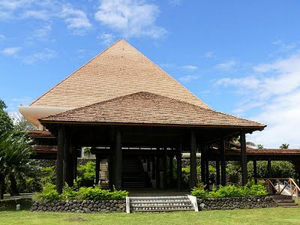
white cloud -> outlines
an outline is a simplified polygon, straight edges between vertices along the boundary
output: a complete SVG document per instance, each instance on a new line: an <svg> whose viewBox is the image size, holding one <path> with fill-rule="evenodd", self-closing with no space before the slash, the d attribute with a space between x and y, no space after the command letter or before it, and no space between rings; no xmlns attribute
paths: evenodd
<svg viewBox="0 0 300 225"><path fill-rule="evenodd" d="M6 38L5 36L0 34L0 41L3 40L7 39Z"/></svg>
<svg viewBox="0 0 300 225"><path fill-rule="evenodd" d="M3 8L9 10L13 10L24 7L28 6L34 2L34 0L1 0L0 3L0 8Z"/></svg>
<svg viewBox="0 0 300 225"><path fill-rule="evenodd" d="M70 5L64 5L61 13L61 17L65 19L65 21L68 25L67 24L68 29L74 30L79 34L82 32L84 32L92 27L92 25L89 20L85 12L81 10L75 9Z"/></svg>
<svg viewBox="0 0 300 225"><path fill-rule="evenodd" d="M214 52L210 51L209 51L205 53L204 56L206 58L215 58L216 57Z"/></svg>
<svg viewBox="0 0 300 225"><path fill-rule="evenodd" d="M23 61L25 62L23 63L30 64L34 64L35 62L40 60L45 61L56 57L56 52L50 49L46 49L42 52L40 52L34 53L25 57Z"/></svg>
<svg viewBox="0 0 300 225"><path fill-rule="evenodd" d="M181 4L181 0L168 0L169 4L176 6L179 6Z"/></svg>
<svg viewBox="0 0 300 225"><path fill-rule="evenodd" d="M243 113L248 110L256 108L259 112L251 119L253 119L268 125L265 131L249 136L250 140L256 143L262 144L266 147L279 147L280 144L285 143L289 143L291 147L300 148L300 131L298 128L300 121L299 117L300 113L300 54L297 53L288 57L279 59L271 63L260 64L253 67L253 75L248 77L240 78L224 78L216 81L216 84L235 89L242 99L238 105L238 109L235 110L236 113Z"/></svg>
<svg viewBox="0 0 300 225"><path fill-rule="evenodd" d="M122 36L129 37L133 37L148 36L154 38L159 38L166 34L166 30L163 28L156 25L155 22L159 14L159 8L155 4L149 3L143 0L101 0L99 9L95 16L96 20L116 31L120 32Z"/></svg>
<svg viewBox="0 0 300 225"><path fill-rule="evenodd" d="M11 47L7 48L4 48L1 52L2 54L11 56L15 56L22 48L20 47Z"/></svg>
<svg viewBox="0 0 300 225"><path fill-rule="evenodd" d="M113 34L109 33L102 33L98 38L102 40L102 44L106 45L107 46L111 45L115 40L115 36Z"/></svg>
<svg viewBox="0 0 300 225"><path fill-rule="evenodd" d="M228 71L233 69L237 64L238 63L234 60L230 60L226 61L216 65L216 68L220 70Z"/></svg>
<svg viewBox="0 0 300 225"><path fill-rule="evenodd" d="M45 26L36 30L34 33L34 37L43 38L47 37L51 31L52 30L52 26L49 24Z"/></svg>
<svg viewBox="0 0 300 225"><path fill-rule="evenodd" d="M182 69L194 71L194 70L198 69L198 67L194 65L186 65L181 67Z"/></svg>
<svg viewBox="0 0 300 225"><path fill-rule="evenodd" d="M43 20L49 20L49 18L53 15L49 14L49 12L45 10L28 10L27 12L26 10L22 16L24 18L33 18Z"/></svg>
<svg viewBox="0 0 300 225"><path fill-rule="evenodd" d="M185 75L187 76L183 76L179 78L180 81L188 83L186 82L188 82L199 79L199 76L195 75Z"/></svg>

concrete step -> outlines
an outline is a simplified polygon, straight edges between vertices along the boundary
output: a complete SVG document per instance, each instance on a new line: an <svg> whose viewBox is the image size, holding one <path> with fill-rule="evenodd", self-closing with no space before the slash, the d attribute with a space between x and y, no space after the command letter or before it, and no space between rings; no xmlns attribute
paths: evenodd
<svg viewBox="0 0 300 225"><path fill-rule="evenodd" d="M151 209L148 208L144 209L135 209L131 211L136 212L169 212L184 211L194 211L194 209L192 208L167 208L161 209L155 208L157 209Z"/></svg>

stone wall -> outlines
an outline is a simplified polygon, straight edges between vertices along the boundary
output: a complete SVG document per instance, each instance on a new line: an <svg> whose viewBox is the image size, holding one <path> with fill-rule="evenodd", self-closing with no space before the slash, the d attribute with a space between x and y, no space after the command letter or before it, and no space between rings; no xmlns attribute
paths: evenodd
<svg viewBox="0 0 300 225"><path fill-rule="evenodd" d="M41 203L37 202L33 203L32 208L31 206L31 211L38 211L59 212L79 212L83 213L100 212L125 212L126 205L126 201L124 200L101 200L97 201L89 200L71 200L69 201L56 201L45 203Z"/></svg>
<svg viewBox="0 0 300 225"><path fill-rule="evenodd" d="M212 198L203 200L201 199L197 199L198 205L199 210L224 210L243 209L261 208L265 208L276 207L277 206L276 202L270 197L237 197L235 198Z"/></svg>

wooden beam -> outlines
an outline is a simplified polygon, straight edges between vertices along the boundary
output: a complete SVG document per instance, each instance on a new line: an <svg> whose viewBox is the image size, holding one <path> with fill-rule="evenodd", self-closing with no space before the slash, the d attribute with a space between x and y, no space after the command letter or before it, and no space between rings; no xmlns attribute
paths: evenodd
<svg viewBox="0 0 300 225"><path fill-rule="evenodd" d="M159 153L156 157L156 188L159 189L160 189L160 158ZM159 149L161 148L157 148L157 152L161 151Z"/></svg>
<svg viewBox="0 0 300 225"><path fill-rule="evenodd" d="M181 143L177 149L176 157L177 163L177 189L178 191L182 191L182 149L183 147Z"/></svg>
<svg viewBox="0 0 300 225"><path fill-rule="evenodd" d="M210 177L209 170L209 162L208 157L205 161L205 172L206 170L205 177L206 189L209 189L209 175Z"/></svg>
<svg viewBox="0 0 300 225"><path fill-rule="evenodd" d="M242 185L244 186L246 185L248 181L247 174L247 160L246 143L246 137L245 132L241 132L240 136L241 152L241 159L242 175Z"/></svg>
<svg viewBox="0 0 300 225"><path fill-rule="evenodd" d="M220 165L219 160L216 160L216 185L220 185Z"/></svg>
<svg viewBox="0 0 300 225"><path fill-rule="evenodd" d="M58 148L57 152L56 169L56 184L57 192L61 194L62 193L63 185L63 173L64 155L65 137L65 128L66 127L62 126L59 128L58 135Z"/></svg>
<svg viewBox="0 0 300 225"><path fill-rule="evenodd" d="M173 165L174 155L173 155L169 157L169 173L170 183L170 187L173 187L174 182L174 178L173 173L174 172L173 168L174 164Z"/></svg>
<svg viewBox="0 0 300 225"><path fill-rule="evenodd" d="M221 185L224 186L226 185L226 167L225 150L225 140L223 139L221 139L220 144L221 158L220 156L221 160Z"/></svg>
<svg viewBox="0 0 300 225"><path fill-rule="evenodd" d="M206 150L204 146L202 146L200 147L201 155L201 180L203 184L206 184L205 175L206 173L205 168Z"/></svg>
<svg viewBox="0 0 300 225"><path fill-rule="evenodd" d="M119 131L116 132L115 145L115 187L118 191L119 190L122 188L122 151L121 136L121 132Z"/></svg>
<svg viewBox="0 0 300 225"><path fill-rule="evenodd" d="M195 133L192 129L191 131L190 144L190 188L192 188L196 186L197 182L197 170L196 166L197 166L196 160L196 156L197 146Z"/></svg>
<svg viewBox="0 0 300 225"><path fill-rule="evenodd" d="M167 177L168 178L167 172L168 168L167 152L167 148L165 147L164 147L163 163L163 185L164 189L167 189L167 179L168 181Z"/></svg>
<svg viewBox="0 0 300 225"><path fill-rule="evenodd" d="M257 161L255 160L253 160L253 172L255 184L257 184L257 178L256 180L257 176Z"/></svg>
<svg viewBox="0 0 300 225"><path fill-rule="evenodd" d="M268 178L271 178L272 176L271 162L271 159L268 160L267 168Z"/></svg>
<svg viewBox="0 0 300 225"><path fill-rule="evenodd" d="M96 159L95 174L96 175L95 178L96 176L95 183L97 186L99 183L100 178L99 180L100 177L99 175L100 167L100 158L98 154L96 154Z"/></svg>

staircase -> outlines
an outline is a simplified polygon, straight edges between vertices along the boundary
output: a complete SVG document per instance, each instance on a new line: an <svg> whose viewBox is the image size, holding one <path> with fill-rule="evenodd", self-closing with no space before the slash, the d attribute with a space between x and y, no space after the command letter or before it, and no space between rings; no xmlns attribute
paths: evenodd
<svg viewBox="0 0 300 225"><path fill-rule="evenodd" d="M141 160L137 157L127 157L123 159L122 172L123 187L124 189L133 188L143 188L145 187L146 177L143 166Z"/></svg>
<svg viewBox="0 0 300 225"><path fill-rule="evenodd" d="M198 211L198 209L188 196L160 196L158 197L128 197L126 200L126 211L127 213L136 212L164 212L185 211Z"/></svg>
<svg viewBox="0 0 300 225"><path fill-rule="evenodd" d="M272 197L277 204L278 206L286 208L291 208L298 207L298 204L293 200L291 196L281 195L273 195Z"/></svg>

